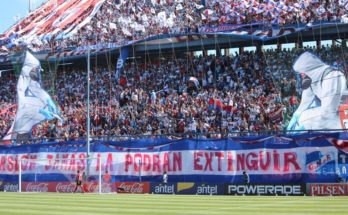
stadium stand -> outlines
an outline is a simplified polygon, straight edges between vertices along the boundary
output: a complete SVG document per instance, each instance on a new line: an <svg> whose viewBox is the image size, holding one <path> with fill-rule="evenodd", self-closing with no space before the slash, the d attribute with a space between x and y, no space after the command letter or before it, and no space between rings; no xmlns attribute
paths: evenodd
<svg viewBox="0 0 348 215"><path fill-rule="evenodd" d="M274 50L256 53L252 52L244 52L238 55L217 57L213 56L203 56L186 59L165 59L148 62L129 60L126 65L123 75L120 79L119 84L115 85L114 68L110 71L105 67L94 68L91 75L91 136L149 135L187 134L206 133L219 133L208 137L221 137L221 133L232 132L255 132L267 130L280 131L284 129L298 104L300 92L297 78L291 68L292 63L303 50L295 49L279 51ZM54 121L46 122L35 127L32 136L50 139L62 138L67 139L79 139L86 135L86 83L86 74L85 70L73 67L58 70L54 98L62 109L64 123L60 124ZM11 74L5 74L0 81L1 85L0 92L0 114L4 119L0 124L0 137L4 136L8 130L16 110L15 103L15 94L8 94L7 91L15 91L16 78ZM323 60L343 71L347 71L345 66L347 50L343 50L339 47L332 46L314 50ZM196 77L200 83L196 85L190 81L190 77Z"/></svg>
<svg viewBox="0 0 348 215"><path fill-rule="evenodd" d="M199 32L201 26L213 26L225 24L242 24L259 23L271 25L300 24L327 21L339 21L348 9L347 1L337 0L315 0L295 1L289 0L275 1L271 0L263 1L232 1L211 0L203 1L199 0L189 1L158 0L132 1L108 0L90 0L84 1L80 0L68 1L61 0L59 1L49 1L33 12L0 36L0 40L6 38L16 38L16 45L9 43L0 46L0 53L6 53L17 49L18 44L28 44L34 51L63 49L73 47L103 43L110 43L123 44L129 41L139 40L150 36L162 34L177 33ZM87 35L93 37L92 41L87 41Z"/></svg>

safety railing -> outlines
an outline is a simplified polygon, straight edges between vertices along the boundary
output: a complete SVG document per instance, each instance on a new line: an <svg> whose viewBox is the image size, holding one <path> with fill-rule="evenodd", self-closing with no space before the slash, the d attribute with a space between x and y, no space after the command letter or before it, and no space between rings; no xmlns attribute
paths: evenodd
<svg viewBox="0 0 348 215"><path fill-rule="evenodd" d="M144 139L182 139L186 138L195 139L215 139L234 138L252 136L263 136L276 135L278 136L294 134L303 134L320 133L347 132L347 129L332 129L328 130L307 130L285 131L264 130L260 131L246 131L226 132L228 133L221 132L199 133L193 133L189 132L185 133L178 133L156 134L149 134L127 135L119 135L97 136L93 136L89 138L92 145L94 141L124 141ZM50 137L51 138L44 137L24 139L0 140L0 145L14 145L31 144L52 143L56 142L77 141L86 141L86 136L80 136L82 137L74 138Z"/></svg>

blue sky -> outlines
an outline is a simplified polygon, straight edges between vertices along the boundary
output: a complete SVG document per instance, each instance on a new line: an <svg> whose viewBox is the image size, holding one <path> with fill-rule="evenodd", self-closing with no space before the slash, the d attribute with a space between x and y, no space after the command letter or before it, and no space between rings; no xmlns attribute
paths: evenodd
<svg viewBox="0 0 348 215"><path fill-rule="evenodd" d="M19 15L22 19L24 17L28 14L29 6L29 1L31 2L31 8L36 8L42 4L42 3L47 1L48 0L1 0L0 15L0 34L7 30L10 27L15 23L15 21L14 17Z"/></svg>

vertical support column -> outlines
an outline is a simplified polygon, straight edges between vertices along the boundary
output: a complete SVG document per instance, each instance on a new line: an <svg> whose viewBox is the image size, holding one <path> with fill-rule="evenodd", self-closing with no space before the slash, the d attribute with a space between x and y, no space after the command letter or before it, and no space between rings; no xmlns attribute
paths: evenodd
<svg viewBox="0 0 348 215"><path fill-rule="evenodd" d="M99 184L98 188L99 186L98 193L101 194L102 180L102 175L101 174L102 170L101 166L102 168L101 161L102 160L100 157L99 161L98 166L99 164Z"/></svg>
<svg viewBox="0 0 348 215"><path fill-rule="evenodd" d="M296 47L298 49L303 49L303 42L299 40L298 42L297 40Z"/></svg>
<svg viewBox="0 0 348 215"><path fill-rule="evenodd" d="M221 57L221 49L220 48L216 48L215 51L216 51L216 55L217 57Z"/></svg>
<svg viewBox="0 0 348 215"><path fill-rule="evenodd" d="M277 45L277 50L278 52L282 51L282 44L278 42Z"/></svg>
<svg viewBox="0 0 348 215"><path fill-rule="evenodd" d="M345 49L347 48L347 41L344 39L342 39L342 48Z"/></svg>
<svg viewBox="0 0 348 215"><path fill-rule="evenodd" d="M322 49L321 48L321 40L316 40L317 51L318 50Z"/></svg>
<svg viewBox="0 0 348 215"><path fill-rule="evenodd" d="M244 47L239 47L239 54L242 54L244 51Z"/></svg>
<svg viewBox="0 0 348 215"><path fill-rule="evenodd" d="M230 49L229 48L225 48L224 51L225 56L229 56L230 54Z"/></svg>
<svg viewBox="0 0 348 215"><path fill-rule="evenodd" d="M21 193L22 191L22 172L21 163L21 159L19 155L18 160L19 165L18 180L18 187L19 185L18 190L18 192Z"/></svg>

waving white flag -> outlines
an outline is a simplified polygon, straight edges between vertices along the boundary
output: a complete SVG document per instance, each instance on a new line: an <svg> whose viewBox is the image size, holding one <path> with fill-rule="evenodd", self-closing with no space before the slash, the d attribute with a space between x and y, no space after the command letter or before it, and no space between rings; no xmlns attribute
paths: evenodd
<svg viewBox="0 0 348 215"><path fill-rule="evenodd" d="M25 58L24 64L17 84L17 99L18 107L12 131L12 138L19 134L30 134L33 127L37 124L44 121L49 120L56 118L61 120L60 113L53 101L46 91L41 87L41 67L39 62L31 53L27 52Z"/></svg>

